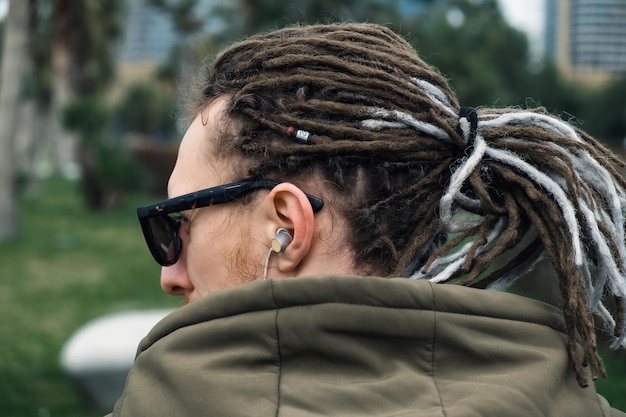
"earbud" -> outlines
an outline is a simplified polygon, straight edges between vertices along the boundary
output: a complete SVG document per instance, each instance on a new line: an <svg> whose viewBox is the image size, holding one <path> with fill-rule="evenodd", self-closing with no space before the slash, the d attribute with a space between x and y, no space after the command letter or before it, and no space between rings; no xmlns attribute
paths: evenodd
<svg viewBox="0 0 626 417"><path fill-rule="evenodd" d="M277 229L275 236L272 240L271 247L274 252L279 253L287 248L291 242L293 238L290 233L286 229L281 227L282 228Z"/></svg>

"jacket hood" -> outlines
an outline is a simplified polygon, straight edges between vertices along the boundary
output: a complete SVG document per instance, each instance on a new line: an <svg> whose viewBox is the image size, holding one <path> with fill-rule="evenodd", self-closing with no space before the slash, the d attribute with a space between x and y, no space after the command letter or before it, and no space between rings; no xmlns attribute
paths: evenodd
<svg viewBox="0 0 626 417"><path fill-rule="evenodd" d="M560 311L552 306L510 294L414 280L336 276L257 281L217 292L181 308L164 318L142 341L124 393L115 409L113 416L253 416L257 417L368 416L424 416L428 417L509 416L541 416L564 417L614 415L602 397L598 397L593 386L583 389L578 385L566 352L567 339Z"/></svg>

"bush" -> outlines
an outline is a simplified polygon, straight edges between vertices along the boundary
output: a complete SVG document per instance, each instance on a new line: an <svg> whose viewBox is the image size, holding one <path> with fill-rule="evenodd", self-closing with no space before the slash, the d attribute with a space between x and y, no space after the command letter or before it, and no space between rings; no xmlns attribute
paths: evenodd
<svg viewBox="0 0 626 417"><path fill-rule="evenodd" d="M154 138L159 138L165 141L171 137L175 136L176 130L176 121L175 116L176 104L176 100L174 96L167 93L165 89L156 87L151 84L143 83L140 83L129 86L116 111L116 122L121 130L139 133Z"/></svg>
<svg viewBox="0 0 626 417"><path fill-rule="evenodd" d="M64 109L63 122L65 127L78 133L79 139L78 161L81 168L81 186L87 206L91 209L111 208L117 206L128 192L147 189L150 185L150 180L144 169L134 160L128 143L118 138L125 135L113 136L111 127L112 111L101 99L92 97L75 101Z"/></svg>

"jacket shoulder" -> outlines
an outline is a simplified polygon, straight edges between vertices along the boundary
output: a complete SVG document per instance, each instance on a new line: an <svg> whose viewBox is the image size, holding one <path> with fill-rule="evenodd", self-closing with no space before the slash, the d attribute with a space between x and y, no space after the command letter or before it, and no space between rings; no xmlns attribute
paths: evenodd
<svg viewBox="0 0 626 417"><path fill-rule="evenodd" d="M598 400L603 414L601 415L604 417L626 417L626 413L611 407L607 400L601 395L598 394Z"/></svg>

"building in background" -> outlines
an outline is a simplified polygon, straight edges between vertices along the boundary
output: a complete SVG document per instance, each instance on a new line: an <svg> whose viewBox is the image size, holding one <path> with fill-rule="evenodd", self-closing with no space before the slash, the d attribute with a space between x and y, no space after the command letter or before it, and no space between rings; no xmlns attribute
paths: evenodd
<svg viewBox="0 0 626 417"><path fill-rule="evenodd" d="M124 30L123 36L118 51L119 56L118 65L118 78L117 89L123 89L125 85L138 81L150 79L159 64L163 62L175 42L176 37L171 18L168 14L147 4L147 0L128 0L126 4Z"/></svg>
<svg viewBox="0 0 626 417"><path fill-rule="evenodd" d="M567 78L595 86L617 77L626 77L626 0L546 0L546 19L545 44L548 57L554 59L559 69Z"/></svg>
<svg viewBox="0 0 626 417"><path fill-rule="evenodd" d="M177 32L172 22L172 16L158 7L151 6L148 0L127 0L125 14L124 33L118 49L119 63L118 71L121 84L117 87L137 81L148 80L154 73L158 66L166 61L173 48L177 43L189 39L183 39L183 34ZM224 23L221 19L213 13L213 8L226 0L198 0L194 16L204 22L201 28L195 35L199 36L218 32L223 29Z"/></svg>
<svg viewBox="0 0 626 417"><path fill-rule="evenodd" d="M176 38L170 15L157 8L149 6L145 0L128 0L126 7L126 18L123 39L119 49L119 59L123 62L129 62L154 61L159 62L165 59L170 49L174 44Z"/></svg>

